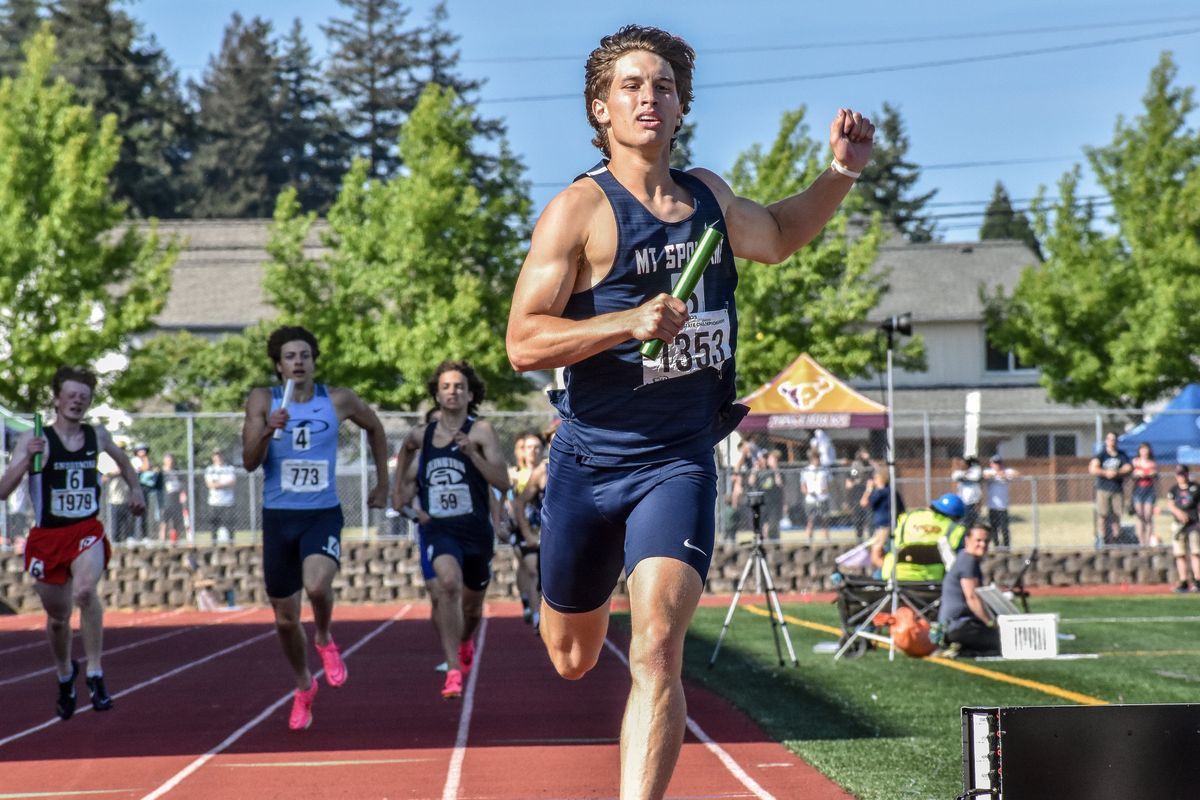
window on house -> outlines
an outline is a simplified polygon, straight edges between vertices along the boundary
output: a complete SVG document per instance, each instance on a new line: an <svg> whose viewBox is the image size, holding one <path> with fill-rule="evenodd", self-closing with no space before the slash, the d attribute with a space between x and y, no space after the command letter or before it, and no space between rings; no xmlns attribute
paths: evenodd
<svg viewBox="0 0 1200 800"><path fill-rule="evenodd" d="M1016 354L1010 351L1000 350L993 345L990 340L985 340L985 356L986 372L1009 372L1030 369L1020 362Z"/></svg>
<svg viewBox="0 0 1200 800"><path fill-rule="evenodd" d="M1073 457L1077 455L1077 436L1073 433L1050 433L1046 434L1030 434L1025 437L1025 451L1027 457L1049 457L1052 453L1057 457Z"/></svg>

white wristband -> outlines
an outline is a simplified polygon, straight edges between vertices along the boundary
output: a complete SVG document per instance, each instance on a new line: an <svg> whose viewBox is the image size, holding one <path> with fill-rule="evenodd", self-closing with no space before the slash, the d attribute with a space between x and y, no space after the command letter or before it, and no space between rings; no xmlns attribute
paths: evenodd
<svg viewBox="0 0 1200 800"><path fill-rule="evenodd" d="M835 158L832 159L830 166L833 170L843 175L852 179L857 179L861 176L861 172L852 171Z"/></svg>

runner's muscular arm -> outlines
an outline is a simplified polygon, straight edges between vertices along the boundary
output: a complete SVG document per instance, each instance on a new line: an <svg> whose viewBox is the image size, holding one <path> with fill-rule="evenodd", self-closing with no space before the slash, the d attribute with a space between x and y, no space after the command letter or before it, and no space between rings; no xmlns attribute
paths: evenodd
<svg viewBox="0 0 1200 800"><path fill-rule="evenodd" d="M521 372L572 365L628 339L673 339L687 319L686 305L664 293L637 307L581 320L564 319L562 315L585 260L585 250L593 218L604 201L601 194L580 182L570 186L552 200L535 227L530 247L515 288L508 325L506 341L510 364Z"/></svg>
<svg viewBox="0 0 1200 800"><path fill-rule="evenodd" d="M46 441L44 437L34 438L31 431L21 435L14 448L11 462L6 470L0 478L0 501L5 501L21 482L30 469L33 453L46 451Z"/></svg>
<svg viewBox="0 0 1200 800"><path fill-rule="evenodd" d="M146 502L137 472L123 448L116 445L108 431L98 424L94 429L96 433L98 447L112 458L120 473L130 490L129 501L128 505L133 514L140 515L145 511Z"/></svg>
<svg viewBox="0 0 1200 800"><path fill-rule="evenodd" d="M254 472L266 459L270 442L275 430L280 430L285 427L289 418L288 413L285 409L278 409L274 412L270 412L271 402L270 390L260 387L251 390L247 400L246 414L242 433L243 443L243 465L248 472Z"/></svg>
<svg viewBox="0 0 1200 800"><path fill-rule="evenodd" d="M352 390L343 388L335 388L332 393L339 420L348 419L367 432L368 440L376 470L376 482L368 497L368 505L372 508L384 508L387 502L390 483L388 473L388 450L385 430L375 411Z"/></svg>
<svg viewBox="0 0 1200 800"><path fill-rule="evenodd" d="M409 502L416 493L416 475L415 470L411 471L414 457L421 446L421 439L428 424L422 424L409 430L402 441L397 457L397 467L390 497L393 510L399 511Z"/></svg>
<svg viewBox="0 0 1200 800"><path fill-rule="evenodd" d="M830 166L804 191L766 206L735 195L730 187L716 174L704 169L694 169L689 172L702 180L715 194L725 216L730 246L738 256L767 264L779 263L813 240L825 226L854 184L854 180L835 171ZM849 109L839 109L830 127L830 142L835 158L851 171L860 171L869 163L873 142L874 127L870 120Z"/></svg>

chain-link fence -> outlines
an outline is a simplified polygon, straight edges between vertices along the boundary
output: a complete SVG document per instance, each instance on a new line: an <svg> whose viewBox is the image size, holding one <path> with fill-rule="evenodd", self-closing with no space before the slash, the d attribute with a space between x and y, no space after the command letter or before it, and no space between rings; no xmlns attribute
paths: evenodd
<svg viewBox="0 0 1200 800"><path fill-rule="evenodd" d="M965 412L897 412L895 419L896 488L908 508L921 507L947 491L976 497L981 517L1007 521L1011 547L1080 548L1169 541L1171 522L1163 495L1173 480L1170 467L1161 467L1152 532L1134 524L1127 485L1119 519L1105 534L1096 513L1095 478L1088 474L1088 463L1105 432L1125 430L1139 415L1126 411L1042 411L983 414L969 426ZM137 445L147 445L151 462L164 476L149 493L149 512L139 520L128 514L123 481L105 478L101 519L116 542L257 542L261 531L262 474L241 468L241 414L138 414L117 436L132 453ZM789 431L754 437L755 447L739 448L737 436L717 448L722 477L716 514L719 536L747 536L753 525L746 490L763 491L762 518L769 535L787 540L852 542L869 535L874 524L860 502L871 470L886 471L886 431L845 429L831 432L825 476L806 488L804 468L815 440L812 431ZM346 539L408 535L407 522L366 506L374 474L365 433L352 425L341 426L336 486L344 508ZM548 407L545 412L487 413L510 460L518 433L547 430L554 418ZM29 528L28 502L17 496L0 505L0 531L8 543ZM382 413L391 453L395 454L401 437L421 419L416 414ZM769 480L760 480L761 466L751 482L754 463L773 451L778 464ZM234 479L230 492L214 487L220 459ZM987 472L992 455L1001 454L1003 473ZM968 449L982 462L977 466L961 460ZM861 449L871 467L854 463ZM1137 440L1122 446L1132 457Z"/></svg>

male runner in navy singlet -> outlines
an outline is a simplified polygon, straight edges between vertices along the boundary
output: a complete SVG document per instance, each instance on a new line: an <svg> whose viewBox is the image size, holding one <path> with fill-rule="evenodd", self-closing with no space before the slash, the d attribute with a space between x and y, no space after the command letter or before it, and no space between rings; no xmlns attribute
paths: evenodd
<svg viewBox="0 0 1200 800"><path fill-rule="evenodd" d="M687 718L680 674L684 636L702 592L714 541L716 478L712 447L734 428L746 411L735 404L734 366L737 331L734 256L777 264L813 239L831 217L870 157L874 127L866 117L843 107L829 128L834 163L805 191L767 206L736 196L721 178L707 169L670 170L671 143L691 103L694 51L681 39L658 29L629 26L604 39L587 61L584 98L597 145L607 158L550 201L538 223L513 296L507 338L509 359L520 372L565 367L566 390L551 394L563 422L551 445L541 535L542 637L559 674L577 680L595 665L605 641L610 594L623 568L628 576L632 632L629 658L633 683L621 731L621 799L662 798L677 760ZM685 302L669 295L706 226L726 234L694 294ZM660 359L642 360L638 345L654 338L666 342Z"/></svg>
<svg viewBox="0 0 1200 800"><path fill-rule="evenodd" d="M338 433L341 422L347 418L367 432L377 477L368 499L369 507L384 508L388 491L386 432L374 411L351 390L314 383L314 371L320 350L315 336L301 326L277 328L268 338L267 353L281 382L294 381L294 393L287 407L282 409L283 387L253 389L248 398L243 434L243 463L248 472L264 466L263 511L263 569L267 593L274 611L277 633L297 684L288 727L298 731L310 726L317 684L308 667L306 634L300 620L302 590L307 596L313 612L316 646L329 686L338 687L347 679L347 670L330 631L333 603L332 582L340 564L343 515L336 487Z"/></svg>
<svg viewBox="0 0 1200 800"><path fill-rule="evenodd" d="M103 638L103 603L96 588L111 555L111 546L100 520L98 457L101 450L113 459L130 490L129 509L137 516L145 511L145 500L135 469L125 453L104 428L81 422L94 396L96 378L90 371L60 366L52 380L55 419L40 438L27 433L16 443L13 460L0 479L0 502L6 500L28 472L36 521L26 543L25 562L47 615L47 635L57 670L59 683L56 713L62 719L70 719L76 708L75 684L80 665L71 656L71 616L74 605L80 608L80 630L87 662L86 681L94 711L107 711L114 705L106 687L101 662ZM35 454L44 454L41 472L31 472Z"/></svg>
<svg viewBox="0 0 1200 800"><path fill-rule="evenodd" d="M438 407L437 420L412 428L402 442L391 501L398 511L410 501L413 488L419 493L425 540L425 555L431 563L437 579L429 587L437 596L432 610L448 667L441 695L447 699L462 697L464 680L474 661L474 633L482 617L484 598L491 575L491 562L494 551L494 531L491 518L489 484L504 493L509 487L507 469L494 428L473 415L485 396L485 385L466 361L442 361L427 386ZM411 461L420 452L415 488L405 481Z"/></svg>

